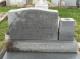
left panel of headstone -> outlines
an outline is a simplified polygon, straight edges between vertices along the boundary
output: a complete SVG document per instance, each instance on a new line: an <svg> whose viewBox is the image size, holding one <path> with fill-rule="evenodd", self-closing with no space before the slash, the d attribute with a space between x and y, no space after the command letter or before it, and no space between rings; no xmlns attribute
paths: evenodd
<svg viewBox="0 0 80 59"><path fill-rule="evenodd" d="M39 40L37 39L44 40L42 39L47 40L57 40L58 32L58 11L54 10L55 11L49 10L42 10L33 8L31 9L24 8L22 9L14 10L9 12L8 16L9 30L10 38L13 39L33 39L37 40L35 39Z"/></svg>

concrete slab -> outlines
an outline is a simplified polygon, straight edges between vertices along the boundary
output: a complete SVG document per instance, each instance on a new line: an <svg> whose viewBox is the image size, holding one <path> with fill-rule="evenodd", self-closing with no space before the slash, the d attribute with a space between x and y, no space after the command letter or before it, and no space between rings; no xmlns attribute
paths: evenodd
<svg viewBox="0 0 80 59"><path fill-rule="evenodd" d="M4 59L80 59L80 54L68 53L29 53L17 52L6 52L3 58Z"/></svg>

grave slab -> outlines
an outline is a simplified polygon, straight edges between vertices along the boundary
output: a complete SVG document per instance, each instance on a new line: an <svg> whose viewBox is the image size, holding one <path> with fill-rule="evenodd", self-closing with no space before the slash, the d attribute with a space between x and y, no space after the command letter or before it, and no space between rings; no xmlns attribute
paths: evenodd
<svg viewBox="0 0 80 59"><path fill-rule="evenodd" d="M80 59L80 54L70 53L27 53L19 52L21 53L17 52L6 52L6 53L3 58L4 59Z"/></svg>

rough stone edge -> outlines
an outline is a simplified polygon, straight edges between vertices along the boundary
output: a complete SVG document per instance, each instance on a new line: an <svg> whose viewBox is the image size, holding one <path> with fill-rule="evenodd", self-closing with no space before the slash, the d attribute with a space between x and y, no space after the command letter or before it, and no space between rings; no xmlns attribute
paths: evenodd
<svg viewBox="0 0 80 59"><path fill-rule="evenodd" d="M0 55L0 59L2 59L6 51L6 48L5 47L1 50Z"/></svg>
<svg viewBox="0 0 80 59"><path fill-rule="evenodd" d="M6 18L8 14L6 14L8 13L4 14L2 18L1 17L0 22L1 22Z"/></svg>

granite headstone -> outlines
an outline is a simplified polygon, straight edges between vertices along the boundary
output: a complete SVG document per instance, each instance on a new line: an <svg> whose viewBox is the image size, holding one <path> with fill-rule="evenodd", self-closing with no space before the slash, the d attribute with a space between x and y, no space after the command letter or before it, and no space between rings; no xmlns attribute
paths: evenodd
<svg viewBox="0 0 80 59"><path fill-rule="evenodd" d="M73 33L74 27L74 22L70 23L72 22L68 20L66 22L65 18L64 21L60 21L63 19L61 17L61 20L59 20L58 11L54 10L37 9L35 8L23 8L21 9L13 10L9 11L8 18L9 28L9 32L10 40L14 40L13 43L13 48L17 48L14 50L25 51L30 51L45 52L76 52L77 50L77 46L76 41L72 40L75 39L72 37L74 36L68 37L68 35L70 36L70 34L69 33L71 33L71 35L75 34ZM70 29L70 31L68 34L67 32L68 32L68 29ZM62 33L64 33L64 34L63 36ZM66 32L67 33L67 36L66 34L65 36ZM69 25L71 24L72 26ZM59 29L59 33L58 31ZM64 41L61 41L62 40Z"/></svg>
<svg viewBox="0 0 80 59"><path fill-rule="evenodd" d="M3 59L78 59L80 58L79 54L77 54L78 49L77 47L77 43L73 36L74 35L73 31L74 33L74 27L75 23L73 19L71 21L71 18L66 18L70 20L66 20L66 19L65 17L63 22L62 17L60 21L58 14L58 11L54 10L45 9L27 8L23 8L21 9L13 10L9 11L8 18L9 29L8 36L9 34L9 38L11 41L7 43L9 44L7 48L8 49L10 49L10 51L7 50L7 51L4 56ZM12 48L12 52L11 50Z"/></svg>
<svg viewBox="0 0 80 59"><path fill-rule="evenodd" d="M28 40L59 40L57 39L58 37L58 11L54 10L46 10L33 8L27 9L28 8L25 9L24 7L23 9L19 9L15 11L15 10L13 11L9 11L8 17L9 29L10 39L14 40L18 39L21 40L19 39L23 40L25 39Z"/></svg>

